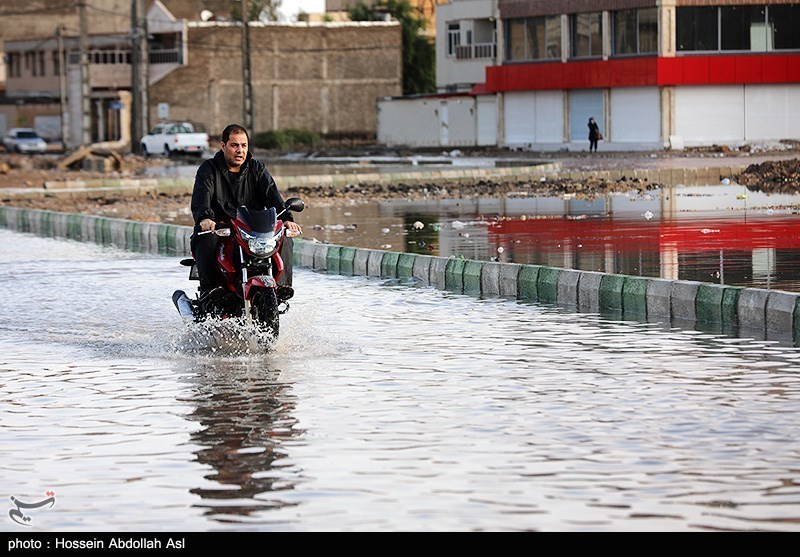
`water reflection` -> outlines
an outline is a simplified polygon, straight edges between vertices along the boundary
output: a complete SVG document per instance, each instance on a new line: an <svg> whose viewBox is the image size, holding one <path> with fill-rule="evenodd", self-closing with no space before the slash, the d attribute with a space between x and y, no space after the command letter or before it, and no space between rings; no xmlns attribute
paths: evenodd
<svg viewBox="0 0 800 557"><path fill-rule="evenodd" d="M202 427L191 435L191 441L200 447L195 453L198 462L212 469L204 477L209 483L189 490L203 499L197 506L206 508L205 515L223 521L249 516L260 511L276 509L295 504L286 502L275 493L294 489L299 474L294 466L286 462L287 452L283 445L289 440L303 434L302 430L296 428L297 420L294 416L295 401L291 384L280 381L280 371L268 368L264 362L237 359L205 361L192 368L186 377L192 377L192 396L186 402L196 407L187 417Z"/></svg>
<svg viewBox="0 0 800 557"><path fill-rule="evenodd" d="M613 193L583 200L571 195L546 197L510 196L504 198L391 201L367 206L309 207L302 217L309 237L327 242L376 249L541 265L611 273L800 291L800 194L767 194L735 186L677 186L641 193Z"/></svg>

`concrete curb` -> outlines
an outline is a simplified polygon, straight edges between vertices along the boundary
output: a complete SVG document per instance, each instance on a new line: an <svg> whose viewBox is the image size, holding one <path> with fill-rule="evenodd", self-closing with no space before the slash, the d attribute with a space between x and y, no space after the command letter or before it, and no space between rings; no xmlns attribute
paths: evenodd
<svg viewBox="0 0 800 557"><path fill-rule="evenodd" d="M295 265L331 274L394 278L412 278L425 285L480 297L506 297L537 302L554 303L575 307L580 311L655 321L667 321L714 331L762 331L764 338L800 343L800 293L737 287L716 284L618 275L541 266L479 261L339 246L294 239ZM191 227L0 206L0 227L47 237L86 241L127 250L185 257L190 254Z"/></svg>

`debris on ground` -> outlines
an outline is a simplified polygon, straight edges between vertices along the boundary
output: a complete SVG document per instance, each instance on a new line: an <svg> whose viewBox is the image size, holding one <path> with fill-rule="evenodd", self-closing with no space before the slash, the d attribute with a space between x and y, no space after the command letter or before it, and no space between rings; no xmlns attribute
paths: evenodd
<svg viewBox="0 0 800 557"><path fill-rule="evenodd" d="M768 193L797 193L800 189L800 158L775 161L768 161L763 163L750 165L745 170L734 177L737 183L747 186L751 191L760 191Z"/></svg>

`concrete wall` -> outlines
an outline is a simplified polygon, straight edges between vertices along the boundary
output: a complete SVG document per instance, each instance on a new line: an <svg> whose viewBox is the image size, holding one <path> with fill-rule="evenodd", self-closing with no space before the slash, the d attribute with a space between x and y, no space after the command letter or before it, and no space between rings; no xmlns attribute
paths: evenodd
<svg viewBox="0 0 800 557"><path fill-rule="evenodd" d="M417 99L405 98L400 99L388 98L378 100L377 120L378 142L391 146L402 145L415 147L424 146L474 146L477 142L477 118L475 97L467 96L433 97Z"/></svg>
<svg viewBox="0 0 800 557"><path fill-rule="evenodd" d="M291 128L308 128L321 133L376 135L377 125L375 106L379 97L400 95L402 91L401 28L397 22L362 22L356 23L295 24L291 25L256 23L250 24L251 68L254 102L255 132ZM188 63L150 87L151 121L158 121L157 108L159 103L170 104L170 119L185 119L203 122L211 134L218 134L229 122L242 120L241 28L233 23L190 23L188 30Z"/></svg>
<svg viewBox="0 0 800 557"><path fill-rule="evenodd" d="M372 276L401 279L458 293L482 297L498 297L557 304L581 311L598 312L611 318L654 321L680 327L691 327L714 333L736 333L761 339L800 344L800 293L683 281L588 272L535 265L507 264L346 247L295 239L294 244L295 265L333 274ZM51 237L94 242L124 249L169 255L188 255L191 228L187 227L0 206L0 227Z"/></svg>

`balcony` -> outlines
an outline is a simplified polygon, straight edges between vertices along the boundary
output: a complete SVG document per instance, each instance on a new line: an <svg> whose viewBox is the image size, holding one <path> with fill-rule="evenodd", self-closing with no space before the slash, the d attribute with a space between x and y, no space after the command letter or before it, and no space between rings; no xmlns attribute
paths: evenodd
<svg viewBox="0 0 800 557"><path fill-rule="evenodd" d="M466 45L458 45L455 50L456 58L460 60L479 59L494 59L496 55L496 43L490 42L492 43L478 43Z"/></svg>

